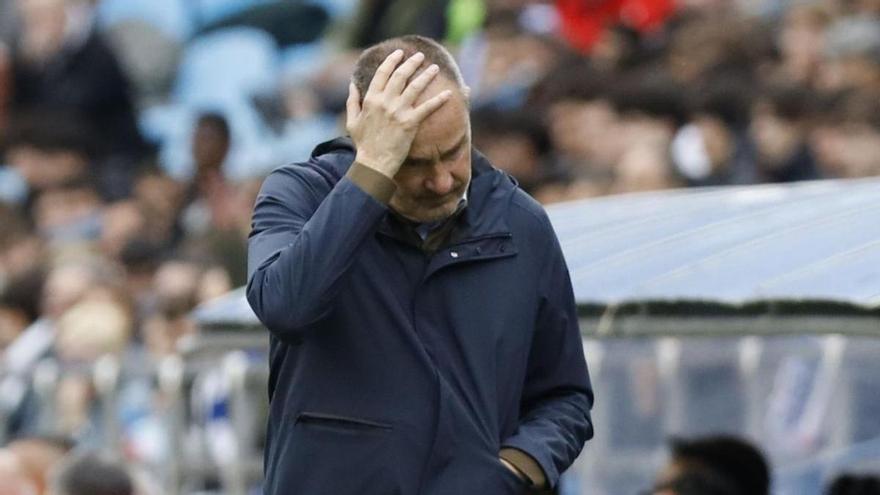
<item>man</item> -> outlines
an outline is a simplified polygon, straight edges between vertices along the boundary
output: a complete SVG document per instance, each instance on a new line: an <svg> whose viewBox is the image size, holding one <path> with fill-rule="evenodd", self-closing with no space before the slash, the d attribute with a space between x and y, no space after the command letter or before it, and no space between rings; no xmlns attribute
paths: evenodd
<svg viewBox="0 0 880 495"><path fill-rule="evenodd" d="M16 439L9 443L5 448L16 456L20 463L22 471L31 481L35 485L37 493L46 493L48 479L53 467L67 455L74 448L75 444L73 440L67 437L45 435L47 436L28 436Z"/></svg>
<svg viewBox="0 0 880 495"><path fill-rule="evenodd" d="M62 460L53 468L48 491L48 495L136 495L135 484L129 469L119 459L107 454L96 452L84 452L72 455Z"/></svg>
<svg viewBox="0 0 880 495"><path fill-rule="evenodd" d="M525 493L530 485L553 488L593 433L589 414L592 398L568 272L551 226L542 208L472 148L466 88L451 56L442 46L424 37L408 36L387 41L366 50L359 59L347 103L347 129L351 136L319 145L308 162L277 168L265 181L256 203L249 247L248 302L271 333L270 414L265 462L265 494L488 495Z"/></svg>
<svg viewBox="0 0 880 495"><path fill-rule="evenodd" d="M730 495L766 495L770 492L771 473L763 454L755 447L746 441L736 437L723 435L696 438L689 440L678 438L672 439L670 443L671 454L668 464L659 475L657 485L652 493L656 495L686 494L691 493Z"/></svg>
<svg viewBox="0 0 880 495"><path fill-rule="evenodd" d="M37 488L34 484L28 477L21 462L16 454L6 449L0 449L0 492L4 495L35 495L38 493Z"/></svg>

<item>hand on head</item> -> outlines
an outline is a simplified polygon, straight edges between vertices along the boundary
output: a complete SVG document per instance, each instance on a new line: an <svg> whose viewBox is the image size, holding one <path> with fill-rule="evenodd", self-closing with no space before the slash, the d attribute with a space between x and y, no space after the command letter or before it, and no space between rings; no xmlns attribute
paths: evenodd
<svg viewBox="0 0 880 495"><path fill-rule="evenodd" d="M439 71L437 65L433 64L414 77L413 76L424 61L424 56L420 51L401 63L404 51L396 50L387 57L377 70L362 100L354 82L350 86L347 104L347 129L357 149L356 161L381 173L389 178L393 178L406 158L420 124L450 98L452 91L445 90L416 106L416 101Z"/></svg>

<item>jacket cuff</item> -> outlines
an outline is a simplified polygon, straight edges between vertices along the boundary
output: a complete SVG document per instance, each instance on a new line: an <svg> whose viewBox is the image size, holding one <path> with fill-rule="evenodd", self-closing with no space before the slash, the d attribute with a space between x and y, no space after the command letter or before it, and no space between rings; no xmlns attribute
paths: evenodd
<svg viewBox="0 0 880 495"><path fill-rule="evenodd" d="M353 162L346 175L352 182L380 203L387 205L397 188L396 184L390 179L381 173L357 162Z"/></svg>
<svg viewBox="0 0 880 495"><path fill-rule="evenodd" d="M511 448L501 448L499 455L500 457L511 464L528 477L529 481L531 481L532 485L538 488L542 488L546 486L546 477L538 462L529 455L519 449Z"/></svg>

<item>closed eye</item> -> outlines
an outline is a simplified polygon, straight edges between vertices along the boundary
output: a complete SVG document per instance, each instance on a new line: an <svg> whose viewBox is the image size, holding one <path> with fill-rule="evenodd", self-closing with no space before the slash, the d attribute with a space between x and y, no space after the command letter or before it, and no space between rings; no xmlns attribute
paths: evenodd
<svg viewBox="0 0 880 495"><path fill-rule="evenodd" d="M453 147L440 153L439 157L440 161L449 161L458 157L467 143L467 134L464 134ZM402 166L422 166L431 165L434 160L433 158L411 157L407 157Z"/></svg>
<svg viewBox="0 0 880 495"><path fill-rule="evenodd" d="M441 154L440 159L443 161L448 161L453 159L459 156L461 151L464 147L464 140L462 140L453 148Z"/></svg>

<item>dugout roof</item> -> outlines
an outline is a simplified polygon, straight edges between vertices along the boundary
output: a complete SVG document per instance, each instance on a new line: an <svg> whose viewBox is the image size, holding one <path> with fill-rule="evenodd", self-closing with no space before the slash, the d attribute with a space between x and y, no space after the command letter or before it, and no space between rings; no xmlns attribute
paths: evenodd
<svg viewBox="0 0 880 495"><path fill-rule="evenodd" d="M677 190L612 196L560 204L547 208L568 263L585 333L615 335L679 333L828 332L880 334L880 178L853 180L829 180L783 185L767 185ZM197 310L194 315L204 325L229 324L258 325L240 289Z"/></svg>

